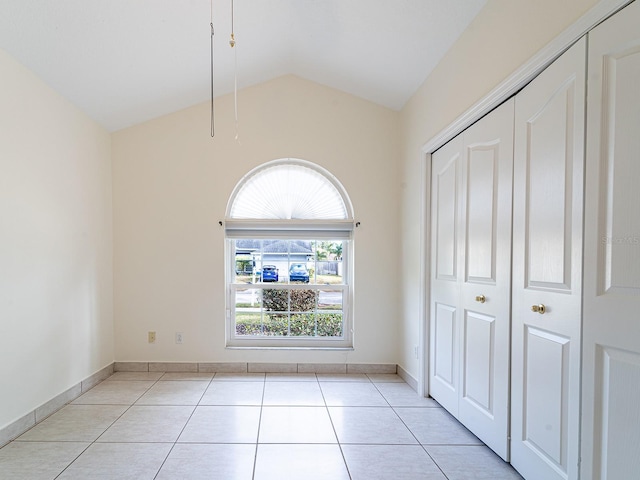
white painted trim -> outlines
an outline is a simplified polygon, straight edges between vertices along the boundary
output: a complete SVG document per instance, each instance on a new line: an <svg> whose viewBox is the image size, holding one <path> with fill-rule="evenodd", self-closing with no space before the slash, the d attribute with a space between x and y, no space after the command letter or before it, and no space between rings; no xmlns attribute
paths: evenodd
<svg viewBox="0 0 640 480"><path fill-rule="evenodd" d="M65 391L57 395L48 401L11 423L1 428L0 429L0 448L7 444L69 403L77 398L91 388L102 381L111 376L114 372L115 363L111 363L90 376L82 380Z"/></svg>
<svg viewBox="0 0 640 480"><path fill-rule="evenodd" d="M401 377L409 386L421 396L425 396L419 393L419 383L412 375L408 373L405 369L398 365L397 368L397 375Z"/></svg>
<svg viewBox="0 0 640 480"><path fill-rule="evenodd" d="M573 24L562 32L524 64L448 126L428 141L422 148L423 153L432 153L523 88L573 44L597 25L633 1L634 0L601 0Z"/></svg>
<svg viewBox="0 0 640 480"><path fill-rule="evenodd" d="M258 362L129 362L115 362L114 372L183 372L230 373L288 373L351 374L355 373L372 374L395 374L400 367L396 364L323 363L280 363Z"/></svg>
<svg viewBox="0 0 640 480"><path fill-rule="evenodd" d="M429 342L430 322L429 317L430 293L430 265L431 265L429 244L431 219L430 214L431 210L430 201L431 167L431 154L427 153L420 169L421 175L421 209L420 216L422 224L420 231L420 275L419 314L420 321L419 326L418 372L417 393L423 397L429 395L429 371L427 367L427 360L429 356Z"/></svg>

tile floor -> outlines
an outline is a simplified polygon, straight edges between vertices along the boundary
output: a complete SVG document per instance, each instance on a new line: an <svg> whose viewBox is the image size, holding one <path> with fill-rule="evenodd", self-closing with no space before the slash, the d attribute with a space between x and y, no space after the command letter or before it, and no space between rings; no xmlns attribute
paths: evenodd
<svg viewBox="0 0 640 480"><path fill-rule="evenodd" d="M431 399L421 398L397 375L133 373L118 372L22 435L0 450L0 479L223 479L278 479L330 480L351 479L436 480L521 479L519 475Z"/></svg>

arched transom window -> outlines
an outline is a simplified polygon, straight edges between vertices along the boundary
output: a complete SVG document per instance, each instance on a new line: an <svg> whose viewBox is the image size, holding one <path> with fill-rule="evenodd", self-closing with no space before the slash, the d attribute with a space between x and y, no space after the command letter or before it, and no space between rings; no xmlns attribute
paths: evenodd
<svg viewBox="0 0 640 480"><path fill-rule="evenodd" d="M332 174L312 163L296 159L280 159L261 166L248 173L238 184L231 195L226 216L228 298L227 307L227 342L228 346L348 348L352 346L351 301L353 211L345 189Z"/></svg>

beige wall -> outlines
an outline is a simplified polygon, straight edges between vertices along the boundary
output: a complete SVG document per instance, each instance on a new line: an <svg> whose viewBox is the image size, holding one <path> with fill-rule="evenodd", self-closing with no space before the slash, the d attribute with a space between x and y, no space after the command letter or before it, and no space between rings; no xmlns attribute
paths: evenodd
<svg viewBox="0 0 640 480"><path fill-rule="evenodd" d="M49 88L33 74L0 49L0 393L0 429L114 361L112 299L112 228L110 135Z"/></svg>
<svg viewBox="0 0 640 480"><path fill-rule="evenodd" d="M402 186L401 201L402 223L401 266L404 273L414 269L422 248L421 209L423 202L423 178L420 174L425 162L421 147L488 93L595 4L597 0L489 0L487 4L426 80L401 112L401 138ZM398 363L415 376L419 370L413 347L418 344L420 316L419 305L415 300L421 293L412 275L406 273L402 277L400 352Z"/></svg>
<svg viewBox="0 0 640 480"><path fill-rule="evenodd" d="M114 188L114 283L116 330L116 358L120 361L173 361L350 362L395 363L398 356L398 256L399 228L398 113L294 76L286 76L239 92L239 142L235 142L233 96L227 95L216 100L216 139L209 137L209 103L204 103L113 134ZM349 193L357 220L362 222L355 235L355 348L354 352L235 350L225 349L224 233L217 221L224 219L227 202L237 182L253 168L270 160L288 157L301 158L315 163L334 173ZM156 344L147 343L147 331L157 331ZM184 343L176 346L174 332L183 332Z"/></svg>

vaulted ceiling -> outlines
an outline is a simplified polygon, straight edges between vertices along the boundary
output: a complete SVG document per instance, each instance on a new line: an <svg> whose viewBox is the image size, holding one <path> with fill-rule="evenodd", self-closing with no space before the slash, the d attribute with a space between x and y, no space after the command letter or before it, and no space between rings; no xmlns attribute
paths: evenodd
<svg viewBox="0 0 640 480"><path fill-rule="evenodd" d="M233 19L236 47L232 49L229 44L232 22L232 0L194 0L1 0L0 5L0 47L33 71L53 88L111 132L207 100L210 96L210 75L211 13L213 9L215 84L215 96L232 92L236 81L239 88L251 86L288 73L347 92L396 110L400 110L487 1L485 0L233 0Z"/></svg>

